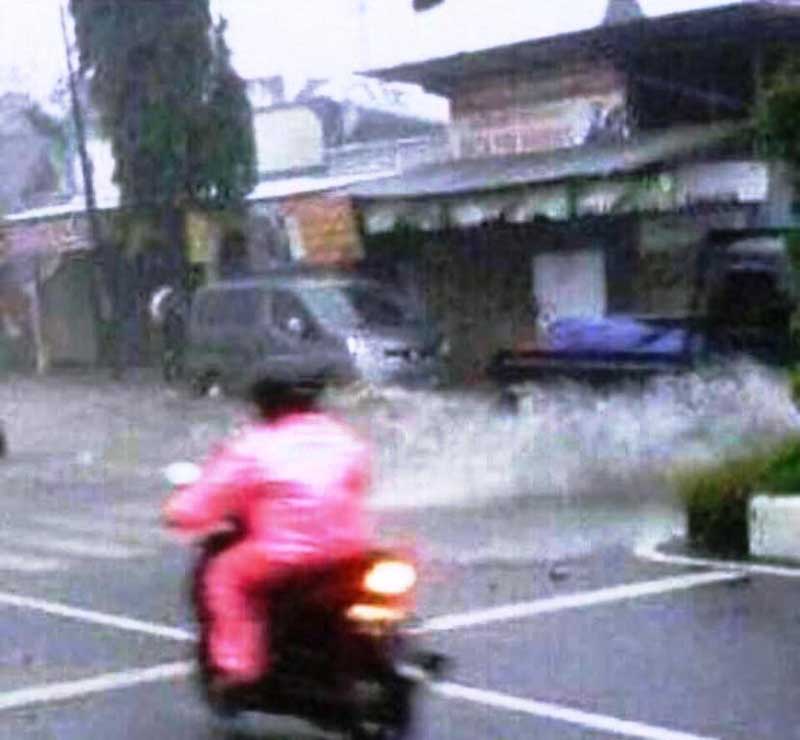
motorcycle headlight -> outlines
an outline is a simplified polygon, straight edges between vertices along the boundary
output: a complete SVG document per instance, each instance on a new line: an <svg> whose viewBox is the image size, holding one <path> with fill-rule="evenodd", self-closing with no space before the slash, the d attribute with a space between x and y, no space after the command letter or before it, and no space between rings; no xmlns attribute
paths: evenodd
<svg viewBox="0 0 800 740"><path fill-rule="evenodd" d="M360 622L368 624L375 623L380 623L384 624L402 621L406 616L406 612L402 609L395 608L370 604L353 604L347 611L347 617L356 622Z"/></svg>
<svg viewBox="0 0 800 740"><path fill-rule="evenodd" d="M364 588L372 593L384 596L400 596L411 590L416 583L417 576L416 570L412 564L403 561L387 560L376 563L371 567L364 577Z"/></svg>

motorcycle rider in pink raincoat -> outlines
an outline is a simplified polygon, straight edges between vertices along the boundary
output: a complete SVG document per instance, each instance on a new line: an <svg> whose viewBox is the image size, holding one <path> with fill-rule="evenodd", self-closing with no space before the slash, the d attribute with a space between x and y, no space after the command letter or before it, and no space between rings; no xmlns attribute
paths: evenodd
<svg viewBox="0 0 800 740"><path fill-rule="evenodd" d="M268 630L262 610L264 588L301 569L352 555L367 548L372 536L363 505L370 478L370 449L348 426L315 407L321 384L300 385L268 378L253 385L251 395L260 413L258 418L222 446L205 462L198 481L174 491L164 507L166 525L181 533L199 537L232 520L242 527L242 539L211 561L204 592L210 622L209 645L210 659L225 685L248 684L260 678L268 671Z"/></svg>

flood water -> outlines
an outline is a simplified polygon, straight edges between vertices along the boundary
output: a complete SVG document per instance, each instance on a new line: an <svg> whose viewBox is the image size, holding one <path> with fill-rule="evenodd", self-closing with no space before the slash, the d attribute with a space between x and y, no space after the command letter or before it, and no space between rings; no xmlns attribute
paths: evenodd
<svg viewBox="0 0 800 740"><path fill-rule="evenodd" d="M707 373L655 380L648 385L600 392L572 384L520 388L520 408L516 417L498 412L496 393L425 393L388 389L359 389L332 398L332 404L372 439L376 455L375 478L370 503L388 532L424 542L431 558L463 563L533 559L559 559L607 545L627 544L679 534L683 524L682 509L664 476L676 467L720 458L800 429L800 417L790 398L785 377L752 364L741 363ZM121 384L81 374L68 377L10 378L0 385L0 407L11 451L0 467L0 484L7 490L28 491L48 505L102 504L103 497L131 497L151 502L154 520L167 489L161 470L175 460L199 460L248 415L242 403L226 398L192 399L183 389L166 386L156 377Z"/></svg>
<svg viewBox="0 0 800 740"><path fill-rule="evenodd" d="M349 410L374 441L378 455L375 502L383 508L480 505L528 497L586 497L638 493L642 488L662 482L664 473L677 467L720 458L800 428L800 415L789 397L786 380L771 370L743 362L705 373L655 379L646 385L599 391L573 384L520 387L520 410L514 416L498 412L495 396L378 391L369 394L369 400L349 399Z"/></svg>

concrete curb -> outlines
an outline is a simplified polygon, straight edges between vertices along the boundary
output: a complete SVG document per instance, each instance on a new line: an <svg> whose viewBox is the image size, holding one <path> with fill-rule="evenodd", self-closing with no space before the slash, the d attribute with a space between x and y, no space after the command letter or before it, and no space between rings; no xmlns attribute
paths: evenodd
<svg viewBox="0 0 800 740"><path fill-rule="evenodd" d="M748 512L749 522L749 553L756 557L779 559L800 565L800 495L789 494L776 495L765 492L759 492L750 499Z"/></svg>

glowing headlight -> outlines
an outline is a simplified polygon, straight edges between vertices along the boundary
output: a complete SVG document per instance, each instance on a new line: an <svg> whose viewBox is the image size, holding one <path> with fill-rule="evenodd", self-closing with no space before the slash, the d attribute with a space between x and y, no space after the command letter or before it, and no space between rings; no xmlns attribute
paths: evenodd
<svg viewBox="0 0 800 740"><path fill-rule="evenodd" d="M364 586L366 590L376 594L388 596L396 596L404 594L413 588L417 579L416 569L411 564L401 561L382 561L375 564L367 573L364 579Z"/></svg>
<svg viewBox="0 0 800 740"><path fill-rule="evenodd" d="M402 621L406 616L406 612L402 609L366 604L355 604L348 609L347 616L350 620L367 623L374 623L395 622Z"/></svg>

